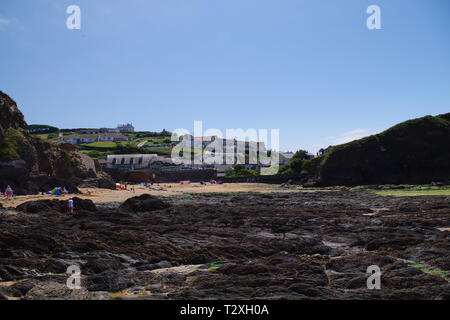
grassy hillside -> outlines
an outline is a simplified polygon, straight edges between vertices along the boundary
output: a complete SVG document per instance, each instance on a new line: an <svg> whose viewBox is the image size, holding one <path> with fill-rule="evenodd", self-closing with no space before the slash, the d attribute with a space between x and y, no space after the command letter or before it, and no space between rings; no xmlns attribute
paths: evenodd
<svg viewBox="0 0 450 320"><path fill-rule="evenodd" d="M106 159L107 155L114 154L122 154L126 153L135 154L141 153L145 154L154 153L160 155L166 156L171 154L170 137L165 136L161 136L161 133L145 132L138 132L134 133L122 133L129 138L129 141L122 141L118 142L108 141L101 141L85 144L77 145L77 149L95 159ZM32 136L48 142L57 142L61 139L58 135L58 133L53 133L49 134L33 134ZM80 134L80 132L76 130L63 130L64 134L64 138L69 138ZM159 148L151 148L157 146ZM161 146L166 146L163 148L159 147Z"/></svg>
<svg viewBox="0 0 450 320"><path fill-rule="evenodd" d="M381 133L334 147L322 156L315 159L309 163L311 173L316 174L318 184L325 185L399 184L404 183L418 184L450 180L450 114L424 117L403 122Z"/></svg>

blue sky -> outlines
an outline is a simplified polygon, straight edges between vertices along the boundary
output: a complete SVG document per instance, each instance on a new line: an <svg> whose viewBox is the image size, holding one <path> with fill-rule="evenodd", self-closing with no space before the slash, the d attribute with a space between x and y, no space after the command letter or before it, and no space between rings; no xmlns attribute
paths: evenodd
<svg viewBox="0 0 450 320"><path fill-rule="evenodd" d="M280 129L281 150L305 148L311 151L383 130L401 121L430 114L434 115L450 111L450 1L446 0L277 0L39 0L2 0L0 4L0 89L15 99L29 123L45 123L63 128L115 126L119 123L132 122L138 130L154 130L184 128L193 130L193 120L202 120L204 128L235 128ZM381 7L382 30L370 30L366 28L367 7L373 3ZM81 30L67 30L66 25L66 7L76 3L81 9Z"/></svg>

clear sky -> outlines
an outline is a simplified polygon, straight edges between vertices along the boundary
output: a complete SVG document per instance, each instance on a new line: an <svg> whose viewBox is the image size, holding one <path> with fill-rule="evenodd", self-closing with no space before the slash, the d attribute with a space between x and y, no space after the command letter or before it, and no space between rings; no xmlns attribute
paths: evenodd
<svg viewBox="0 0 450 320"><path fill-rule="evenodd" d="M202 120L205 128L243 128L280 129L281 150L305 148L311 151L383 130L398 122L420 116L450 112L450 0L153 0L0 0L0 89L15 99L29 123L49 124L62 128L85 127L113 127L120 123L132 122L138 130L154 130L185 128L193 130L193 120ZM66 26L66 7L76 3L81 9L81 30L68 30ZM373 4L380 6L382 30L370 30L366 27L367 7Z"/></svg>

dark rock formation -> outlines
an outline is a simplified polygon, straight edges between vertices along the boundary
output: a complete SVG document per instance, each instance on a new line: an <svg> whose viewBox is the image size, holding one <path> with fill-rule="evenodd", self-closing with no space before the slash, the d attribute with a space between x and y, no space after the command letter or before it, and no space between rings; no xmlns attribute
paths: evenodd
<svg viewBox="0 0 450 320"><path fill-rule="evenodd" d="M401 123L379 134L371 136L345 144L333 147L322 156L312 160L316 176L315 185L323 186L336 185L344 185L348 186L378 184L423 184L441 181L450 182L450 113L437 116L428 116Z"/></svg>
<svg viewBox="0 0 450 320"><path fill-rule="evenodd" d="M51 300L97 300L102 298L101 296L87 292L85 289L75 290L69 289L65 283L59 283L51 281L39 283L30 290L26 294L23 299L26 300L44 300L42 299Z"/></svg>
<svg viewBox="0 0 450 320"><path fill-rule="evenodd" d="M224 300L313 299L448 299L450 290L450 232L436 229L449 227L450 212L445 205L449 203L450 196L387 197L361 191L319 191L278 194L242 194L238 197L232 194L218 193L212 197L208 194L198 194L194 197L172 198L170 209L137 214L115 208L100 210L94 214L82 212L73 216L52 213L2 215L0 219L0 295L25 299L220 299ZM382 271L381 290L367 290L367 267L371 265L378 265ZM65 285L68 278L67 267L75 264L81 268L81 290L71 290ZM283 234L285 230L271 231L272 226L278 226L287 225L290 232ZM375 207L385 209L369 217ZM12 286L5 281L20 281Z"/></svg>
<svg viewBox="0 0 450 320"><path fill-rule="evenodd" d="M68 212L68 205L67 201L63 200L51 199L53 200L42 200L32 201L26 202L16 207L16 209L21 212L35 214L40 213L51 212L55 212L64 213ZM76 197L73 198L74 204L74 210L83 210L93 212L98 211L95 205L90 199L83 199Z"/></svg>
<svg viewBox="0 0 450 320"><path fill-rule="evenodd" d="M92 179L87 179L82 182L79 186L79 187L84 188L98 188L114 190L116 189L116 185L115 184L112 180L104 178L94 178Z"/></svg>
<svg viewBox="0 0 450 320"><path fill-rule="evenodd" d="M27 125L22 114L13 100L7 95L0 91L0 189L4 190L8 184L13 188L16 194L37 193L41 191L47 191L57 186L73 189L85 178L97 178L95 161L85 155L78 152L70 145L57 146L32 137L27 130Z"/></svg>
<svg viewBox="0 0 450 320"><path fill-rule="evenodd" d="M106 291L115 292L123 290L133 286L135 282L122 276L121 274L107 271L109 272L104 272L100 274L89 277L87 284L89 291Z"/></svg>
<svg viewBox="0 0 450 320"><path fill-rule="evenodd" d="M149 212L166 208L168 208L170 205L156 197L148 194L143 194L143 195L136 197L131 198L126 200L119 208L126 211L137 212Z"/></svg>

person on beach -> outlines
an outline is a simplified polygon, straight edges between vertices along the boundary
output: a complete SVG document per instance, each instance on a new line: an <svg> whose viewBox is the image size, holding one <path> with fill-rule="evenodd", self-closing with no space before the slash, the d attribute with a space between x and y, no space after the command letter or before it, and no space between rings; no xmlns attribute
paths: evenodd
<svg viewBox="0 0 450 320"><path fill-rule="evenodd" d="M73 199L69 199L71 200L68 200L68 205L69 213L73 214L74 210L74 203Z"/></svg>
<svg viewBox="0 0 450 320"><path fill-rule="evenodd" d="M13 192L12 188L8 185L5 191L6 200L7 199L11 199L13 196Z"/></svg>

